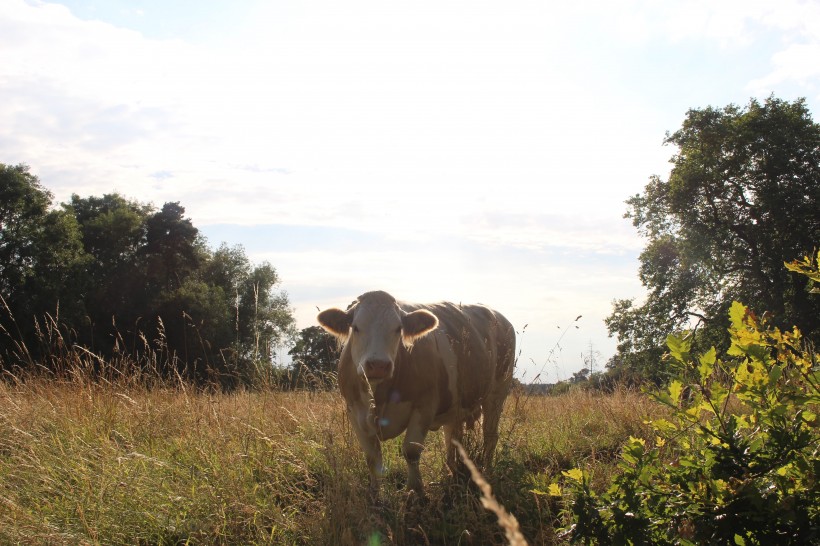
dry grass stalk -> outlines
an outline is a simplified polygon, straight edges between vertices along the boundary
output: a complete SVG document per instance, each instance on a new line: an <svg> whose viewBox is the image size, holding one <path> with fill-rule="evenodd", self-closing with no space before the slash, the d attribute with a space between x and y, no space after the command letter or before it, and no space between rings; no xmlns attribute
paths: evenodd
<svg viewBox="0 0 820 546"><path fill-rule="evenodd" d="M493 496L491 486L484 478L468 455L462 445L457 441L453 439L453 443L456 447L463 461L470 471L472 479L480 489L482 493L481 503L487 509L495 513L499 520L499 524L504 530L508 543L512 546L528 546L527 542L520 530L519 524L516 518L505 509Z"/></svg>

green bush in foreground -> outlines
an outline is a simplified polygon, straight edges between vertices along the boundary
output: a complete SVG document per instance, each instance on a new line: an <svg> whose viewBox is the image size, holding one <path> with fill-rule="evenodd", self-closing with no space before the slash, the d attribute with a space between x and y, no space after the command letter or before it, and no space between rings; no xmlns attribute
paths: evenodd
<svg viewBox="0 0 820 546"><path fill-rule="evenodd" d="M606 544L807 544L820 542L820 489L818 485L820 438L817 413L820 406L820 375L814 351L801 340L800 331L782 332L750 313L745 306L735 302L730 309L731 345L724 360L717 358L714 348L702 355L692 355L687 339L669 336L670 357L682 368L681 376L694 378L686 384L678 380L653 398L672 409L671 417L649 421L656 435L654 443L632 437L623 449L619 465L623 473L613 478L608 489L599 495L590 488L590 475L578 468L563 473L564 493L573 522L569 535L577 542ZM554 483L552 494L562 494Z"/></svg>

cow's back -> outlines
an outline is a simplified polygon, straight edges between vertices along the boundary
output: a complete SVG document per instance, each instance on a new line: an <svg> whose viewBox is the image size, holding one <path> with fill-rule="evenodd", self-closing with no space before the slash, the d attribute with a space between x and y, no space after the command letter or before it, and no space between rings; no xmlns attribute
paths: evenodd
<svg viewBox="0 0 820 546"><path fill-rule="evenodd" d="M431 311L439 319L439 326L434 332L417 341L411 352L411 359L417 361L436 362L438 366L445 366L450 377L449 381L454 403L458 404L463 411L472 412L478 408L485 397L491 390L511 381L514 361L514 329L507 319L499 313L483 305L460 305L445 302L433 304L417 304L399 303L405 311L424 309Z"/></svg>

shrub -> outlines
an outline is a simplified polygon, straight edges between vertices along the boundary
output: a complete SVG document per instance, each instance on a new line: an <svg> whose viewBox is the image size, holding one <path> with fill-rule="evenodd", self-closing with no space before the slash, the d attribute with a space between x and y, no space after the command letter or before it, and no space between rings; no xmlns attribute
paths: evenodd
<svg viewBox="0 0 820 546"><path fill-rule="evenodd" d="M622 473L613 478L605 492L597 493L590 488L590 474L578 468L563 473L563 494L573 524L566 532L575 541L605 544L806 544L820 541L820 490L818 486L820 438L817 413L820 402L820 374L813 349L803 341L797 329L783 333L735 302L729 311L731 344L724 358L718 358L714 348L701 355L692 355L687 338L668 337L669 356L687 381L674 380L666 391L652 396L671 410L670 417L649 421L655 436L654 442L632 437L623 448L619 463ZM559 485L554 483L553 494L562 494Z"/></svg>

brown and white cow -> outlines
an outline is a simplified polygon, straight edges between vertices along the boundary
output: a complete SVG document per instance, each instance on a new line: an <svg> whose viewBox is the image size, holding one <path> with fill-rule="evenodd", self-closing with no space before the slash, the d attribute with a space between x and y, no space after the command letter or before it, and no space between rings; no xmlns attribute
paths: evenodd
<svg viewBox="0 0 820 546"><path fill-rule="evenodd" d="M456 305L451 303L419 304L400 302L386 292L376 291L363 294L345 310L331 308L318 314L319 324L345 344L339 360L338 379L341 393L346 402L350 420L365 454L371 477L370 484L374 494L378 489L378 478L383 472L380 441L393 438L406 431L401 450L408 466L408 487L423 495L419 461L427 431L443 427L447 453L447 463L451 470L456 469L456 452L451 440L461 440L466 422L471 425L483 414L483 463L490 464L497 443L500 414L511 384L514 364L515 334L512 325L498 312L480 305Z"/></svg>

